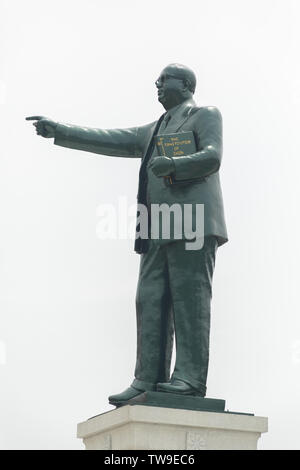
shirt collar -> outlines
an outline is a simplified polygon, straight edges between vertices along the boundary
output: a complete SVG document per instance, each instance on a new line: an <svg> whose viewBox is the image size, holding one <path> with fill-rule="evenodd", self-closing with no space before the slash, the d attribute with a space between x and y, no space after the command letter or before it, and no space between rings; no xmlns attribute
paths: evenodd
<svg viewBox="0 0 300 470"><path fill-rule="evenodd" d="M179 119L184 113L187 107L194 106L196 105L195 100L194 102L193 98L190 98L181 103L168 110L164 118L165 119L170 118L168 117Z"/></svg>

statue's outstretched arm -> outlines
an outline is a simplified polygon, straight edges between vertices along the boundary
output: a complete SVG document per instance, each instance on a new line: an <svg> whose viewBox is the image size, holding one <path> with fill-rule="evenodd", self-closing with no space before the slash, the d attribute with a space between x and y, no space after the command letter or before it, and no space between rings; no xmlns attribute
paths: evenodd
<svg viewBox="0 0 300 470"><path fill-rule="evenodd" d="M33 124L36 128L37 134L47 138L54 138L54 143L61 146L99 154L121 157L134 157L138 158L142 156L140 141L138 134L138 127L123 129L102 129L78 126L56 122L48 118L41 116L30 116L25 120L35 120Z"/></svg>

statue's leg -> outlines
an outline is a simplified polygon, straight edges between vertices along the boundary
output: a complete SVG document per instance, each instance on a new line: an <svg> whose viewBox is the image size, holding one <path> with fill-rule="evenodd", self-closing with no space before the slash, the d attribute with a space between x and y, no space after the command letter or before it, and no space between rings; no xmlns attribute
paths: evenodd
<svg viewBox="0 0 300 470"><path fill-rule="evenodd" d="M132 385L146 389L151 389L151 384L156 384L157 382L169 380L170 366L173 344L173 319L170 295L166 248L157 246L150 239L150 244L149 251L141 256L141 260L136 299L137 329L137 358L135 372L135 379Z"/></svg>
<svg viewBox="0 0 300 470"><path fill-rule="evenodd" d="M209 356L210 314L210 309L212 286L212 282L217 244L216 237L205 237L205 243L201 250L185 250L185 240L172 243L167 246L167 252L170 286L173 304L176 342L176 362L172 378L181 380L187 383L204 395L206 391L206 384Z"/></svg>

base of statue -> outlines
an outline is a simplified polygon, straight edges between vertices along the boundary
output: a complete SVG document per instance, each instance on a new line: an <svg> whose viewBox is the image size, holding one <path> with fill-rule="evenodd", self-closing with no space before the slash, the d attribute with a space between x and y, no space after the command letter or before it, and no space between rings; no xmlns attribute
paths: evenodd
<svg viewBox="0 0 300 470"><path fill-rule="evenodd" d="M225 400L218 399L204 398L195 396L174 394L172 393L149 391L147 391L130 400L125 404L134 405L156 406L166 408L171 408L202 411L206 411L223 412L225 409Z"/></svg>
<svg viewBox="0 0 300 470"><path fill-rule="evenodd" d="M169 403L163 407L157 404L150 404L153 399L150 391L145 398L145 403L127 405L91 418L84 422L78 424L77 437L82 439L87 450L222 450L256 450L258 440L263 432L267 432L268 419L264 417L258 417L248 414L225 411L201 411L193 409L173 408ZM212 406L212 402L224 402L223 400L203 399L195 397L180 397L185 400L189 399L202 400L202 406ZM175 395L172 399L174 404L176 400ZM205 400L209 400L208 404L204 405Z"/></svg>

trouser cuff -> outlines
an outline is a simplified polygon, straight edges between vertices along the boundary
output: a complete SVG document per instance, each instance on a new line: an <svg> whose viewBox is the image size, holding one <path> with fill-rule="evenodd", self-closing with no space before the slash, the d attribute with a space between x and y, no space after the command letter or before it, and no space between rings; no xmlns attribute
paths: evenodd
<svg viewBox="0 0 300 470"><path fill-rule="evenodd" d="M156 384L143 381L140 380L135 378L131 385L133 387L141 391L155 391L156 389Z"/></svg>

